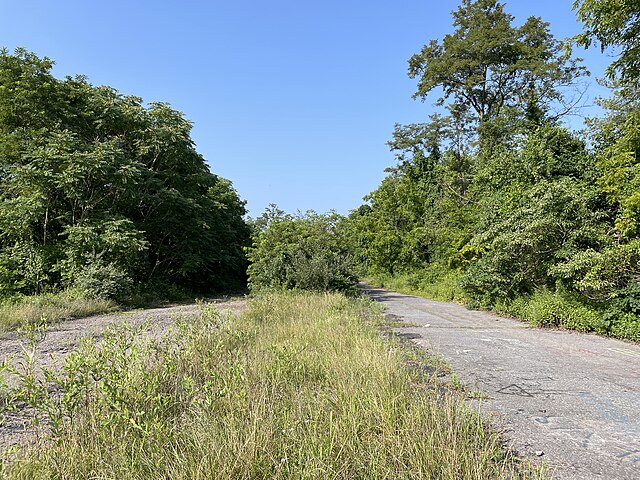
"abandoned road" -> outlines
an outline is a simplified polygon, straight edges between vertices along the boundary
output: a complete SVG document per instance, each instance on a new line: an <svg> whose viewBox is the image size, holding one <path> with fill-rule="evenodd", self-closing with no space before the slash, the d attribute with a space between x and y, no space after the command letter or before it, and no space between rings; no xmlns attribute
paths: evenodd
<svg viewBox="0 0 640 480"><path fill-rule="evenodd" d="M406 323L396 333L443 357L470 392L477 392L481 400L470 401L492 419L493 424L503 429L506 438L517 454L535 461L546 461L553 479L640 479L640 346L612 339L566 331L533 328L516 320L503 318L481 311L470 311L459 305L428 300L423 298L395 293L362 285L363 291L386 307L386 313Z"/></svg>

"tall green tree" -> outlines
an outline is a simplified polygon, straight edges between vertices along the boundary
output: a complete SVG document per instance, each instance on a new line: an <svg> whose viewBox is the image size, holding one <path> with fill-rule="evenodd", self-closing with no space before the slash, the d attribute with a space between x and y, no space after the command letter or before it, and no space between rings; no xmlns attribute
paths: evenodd
<svg viewBox="0 0 640 480"><path fill-rule="evenodd" d="M358 240L354 245L373 275L400 277L398 281L450 298L465 298L476 305L497 306L546 324L558 324L635 339L640 338L640 102L638 78L634 77L633 42L613 66L625 74L614 80L614 96L601 102L607 112L604 118L590 120L592 152L583 138L561 125L557 118L563 111L565 87L586 72L549 33L548 24L533 16L522 27L513 27L513 17L504 11L504 5L494 0L464 0L454 14L454 31L439 42L434 40L410 60L409 74L419 80L416 97L424 99L436 88L442 89L438 103L446 108L446 115L434 114L423 124L397 125L389 144L398 161L381 184L349 218ZM635 2L583 1L583 9L624 4L620 13L630 33L636 26ZM584 33L590 40L600 26ZM621 20L615 14L604 22ZM605 9L590 14L605 15Z"/></svg>
<svg viewBox="0 0 640 480"><path fill-rule="evenodd" d="M191 123L179 112L162 103L152 103L146 108L139 97L122 95L113 88L92 86L84 77L57 79L51 73L53 62L20 49L14 54L0 50L0 284L0 293L36 293L49 289L101 283L87 278L88 272L95 277L110 275L131 284L175 284L188 288L207 289L242 283L245 277L246 260L243 251L248 242L249 230L243 220L244 205L228 181L212 174L190 137Z"/></svg>
<svg viewBox="0 0 640 480"><path fill-rule="evenodd" d="M442 95L436 103L441 104L449 101L461 108L468 106L473 113L481 133L486 137L495 136L495 132L491 133L489 124L506 113L540 123L546 117L556 117L565 113L570 106L565 103L564 87L586 72L577 59L570 58L561 42L555 39L549 30L549 24L536 17L531 17L520 27L512 26L514 17L506 12L503 4L495 0L465 0L453 14L454 32L445 36L442 41L432 40L409 60L409 77L418 79L418 88L413 97L424 99L437 87L442 88ZM560 109L553 114L549 110L554 103L560 105Z"/></svg>
<svg viewBox="0 0 640 480"><path fill-rule="evenodd" d="M588 47L593 43L599 43L603 51L610 48L617 56L607 69L608 85L613 88L613 96L600 101L606 112L605 117L590 120L601 175L597 184L608 201L611 221L609 232L610 241L606 248L584 252L559 267L560 273L573 281L576 288L592 298L610 300L612 304L609 316L613 321L626 317L626 335L639 334L640 330L640 3L636 0L615 1L607 0L579 0L574 2L578 18L584 23L585 31L574 38L579 44Z"/></svg>
<svg viewBox="0 0 640 480"><path fill-rule="evenodd" d="M574 38L579 44L588 47L595 42L599 43L602 51L611 48L617 49L618 57L608 66L607 75L612 79L618 76L624 81L640 78L640 0L577 0L572 4L577 13L578 19L583 22L585 30Z"/></svg>

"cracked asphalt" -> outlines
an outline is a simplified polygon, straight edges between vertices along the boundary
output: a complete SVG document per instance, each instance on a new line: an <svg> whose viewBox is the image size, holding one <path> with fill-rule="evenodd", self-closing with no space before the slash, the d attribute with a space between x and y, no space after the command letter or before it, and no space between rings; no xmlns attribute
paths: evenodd
<svg viewBox="0 0 640 480"><path fill-rule="evenodd" d="M504 318L482 311L470 311L457 304L439 302L364 286L363 291L386 307L386 312L407 323L395 333L412 340L432 353L437 353L448 362L469 391L478 393L480 399L469 401L491 418L492 423L502 429L506 438L515 452L536 462L545 461L553 479L640 479L640 345L602 337L567 331L535 328L516 320Z"/></svg>

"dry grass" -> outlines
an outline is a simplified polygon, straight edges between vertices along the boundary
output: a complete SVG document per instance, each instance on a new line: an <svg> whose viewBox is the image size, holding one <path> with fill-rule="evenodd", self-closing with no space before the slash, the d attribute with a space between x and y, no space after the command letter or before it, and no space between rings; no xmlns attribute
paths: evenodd
<svg viewBox="0 0 640 480"><path fill-rule="evenodd" d="M112 311L116 306L114 302L108 300L88 298L73 291L65 291L57 294L46 294L19 298L0 302L0 333L4 333L30 324L51 323L72 318L76 318Z"/></svg>
<svg viewBox="0 0 640 480"><path fill-rule="evenodd" d="M368 300L350 300L340 295L279 294L255 298L241 316L223 317L207 306L197 318L184 322L167 340L143 345L134 341L137 332L119 331L106 336L100 348L88 343L81 352L71 355L54 385L46 386L38 411L51 419L51 438L5 462L2 473L6 478L115 479L273 479L468 479L521 478L503 452L499 436L485 427L480 417L468 409L454 393L437 388L422 369L406 368L407 353L399 343L380 334L381 314Z"/></svg>

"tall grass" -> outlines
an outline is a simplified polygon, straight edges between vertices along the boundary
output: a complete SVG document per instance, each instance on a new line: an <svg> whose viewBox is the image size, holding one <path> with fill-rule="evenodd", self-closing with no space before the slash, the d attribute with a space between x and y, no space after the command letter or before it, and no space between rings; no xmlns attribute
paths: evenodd
<svg viewBox="0 0 640 480"><path fill-rule="evenodd" d="M507 313L527 321L537 326L548 327L557 327L587 332L595 332L603 335L640 342L640 317L631 313L626 313L614 310L614 314L609 316L605 306L590 304L570 293L562 291L551 291L543 289L539 289L528 295L516 298L512 301L500 303L493 308L497 313Z"/></svg>
<svg viewBox="0 0 640 480"><path fill-rule="evenodd" d="M393 275L376 275L367 279L368 282L376 286L387 288L392 290L411 295L416 295L440 301L451 301L463 304L466 299L464 293L458 283L460 272L455 270L445 270L440 268L436 265L431 265L421 271Z"/></svg>
<svg viewBox="0 0 640 480"><path fill-rule="evenodd" d="M73 290L68 290L58 293L53 293L7 299L0 301L0 334L31 324L46 322L50 323L72 318L76 318L106 312L114 309L116 305L113 301L93 298L89 298Z"/></svg>
<svg viewBox="0 0 640 480"><path fill-rule="evenodd" d="M90 342L70 357L53 383L44 388L38 411L49 418L50 439L4 463L2 474L11 479L63 478L68 479L264 479L393 479L412 478L467 479L517 478L502 449L499 436L485 427L480 417L463 404L454 393L437 387L421 369L406 367L407 353L398 342L380 335L381 315L371 303L338 295L274 294L254 299L241 316L224 316L207 306L197 318L179 323L178 329L161 341L136 341L137 332L124 329L107 334L99 347Z"/></svg>

